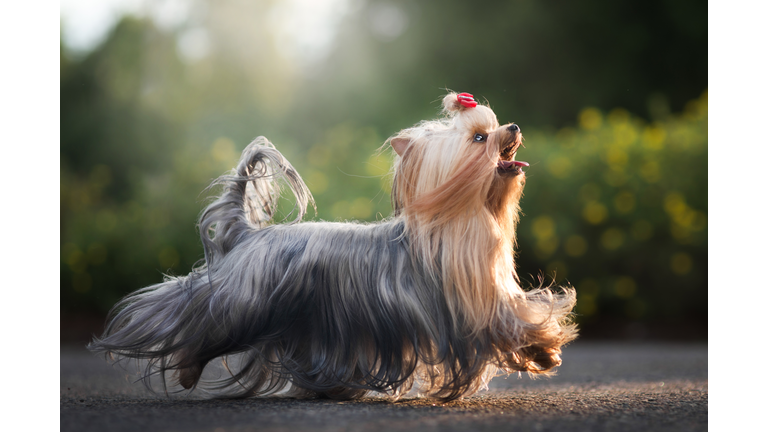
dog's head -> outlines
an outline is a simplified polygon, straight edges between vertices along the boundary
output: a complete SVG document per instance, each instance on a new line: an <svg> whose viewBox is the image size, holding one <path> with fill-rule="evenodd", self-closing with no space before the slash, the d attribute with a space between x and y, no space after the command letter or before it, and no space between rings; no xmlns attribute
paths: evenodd
<svg viewBox="0 0 768 432"><path fill-rule="evenodd" d="M522 145L523 137L519 126L513 123L500 126L494 113L488 106L477 104L469 94L449 93L443 100L443 118L432 121L425 121L402 131L389 140L399 157L395 167L395 174L393 186L393 205L396 213L403 213L423 221L438 222L458 217L475 215L483 209L487 209L498 222L509 218L516 219L517 203L521 197L525 174L522 169L528 163L515 160L517 151Z"/></svg>

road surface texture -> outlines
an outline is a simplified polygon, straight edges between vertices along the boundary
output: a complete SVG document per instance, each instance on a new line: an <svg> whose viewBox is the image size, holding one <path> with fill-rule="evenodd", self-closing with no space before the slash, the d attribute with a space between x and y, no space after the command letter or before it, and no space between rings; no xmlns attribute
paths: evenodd
<svg viewBox="0 0 768 432"><path fill-rule="evenodd" d="M60 426L62 431L208 431L212 432L251 431L604 431L706 431L708 424L708 364L706 344L577 342L563 349L563 364L555 377L532 380L525 376L496 377L490 384L489 390L449 403L442 403L418 397L405 398L395 402L379 397L343 402L324 399L300 400L281 398L254 398L242 400L206 400L195 393L170 396L152 394L140 383L135 383L135 367L127 369L110 366L100 357L93 356L83 348L62 346L60 362Z"/></svg>

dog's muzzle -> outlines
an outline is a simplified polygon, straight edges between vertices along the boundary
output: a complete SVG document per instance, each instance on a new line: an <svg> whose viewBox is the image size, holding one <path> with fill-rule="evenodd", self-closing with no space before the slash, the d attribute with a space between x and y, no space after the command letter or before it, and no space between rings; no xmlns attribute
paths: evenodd
<svg viewBox="0 0 768 432"><path fill-rule="evenodd" d="M522 173L522 168L530 165L527 162L514 160L517 150L522 144L522 137L520 134L520 129L518 125L514 124L507 127L507 131L510 135L510 139L508 145L501 149L497 166L497 171L500 173L506 173L516 175Z"/></svg>

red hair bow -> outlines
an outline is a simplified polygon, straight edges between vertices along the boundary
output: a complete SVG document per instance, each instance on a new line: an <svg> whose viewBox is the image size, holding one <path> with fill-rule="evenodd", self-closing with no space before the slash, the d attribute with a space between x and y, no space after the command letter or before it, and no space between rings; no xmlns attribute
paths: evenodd
<svg viewBox="0 0 768 432"><path fill-rule="evenodd" d="M477 106L477 103L474 99L472 94L466 93L461 93L457 95L458 102L465 107L469 108L473 108Z"/></svg>

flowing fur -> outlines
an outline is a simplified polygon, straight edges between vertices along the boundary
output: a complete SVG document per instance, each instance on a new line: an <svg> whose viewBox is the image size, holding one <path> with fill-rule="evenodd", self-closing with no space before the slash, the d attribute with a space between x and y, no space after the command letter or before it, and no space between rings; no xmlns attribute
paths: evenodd
<svg viewBox="0 0 768 432"><path fill-rule="evenodd" d="M416 383L423 394L448 401L477 391L499 372L547 373L560 363L560 347L577 336L569 317L576 300L572 289L520 289L514 267L515 232L525 173L503 173L496 168L502 149L521 145L522 136L499 124L487 106L465 109L455 102L455 93L444 98L445 117L404 130L390 140L406 148L395 163L392 199L395 211L393 217L378 224L310 222L298 223L313 202L310 192L290 163L262 136L245 148L236 171L215 181L225 190L201 215L199 225L207 263L186 276L173 277L129 295L114 307L102 338L93 340L88 349L122 358L148 359L145 381L159 373L165 386L167 372L176 371L176 381L186 388L203 387L221 396L240 397L280 394L300 397L319 396L346 399L360 397L372 391L400 397ZM288 224L272 224L279 193L279 178L296 197L296 219ZM206 364L221 357L231 376L211 381L199 380ZM485 143L472 143L472 136L479 131L489 136Z"/></svg>

